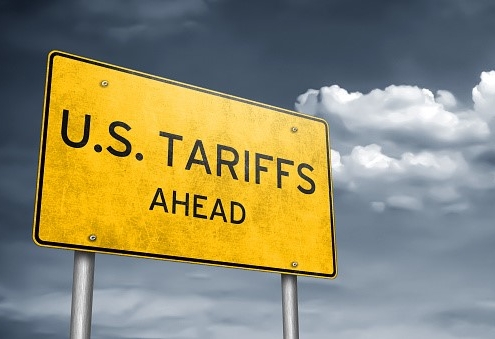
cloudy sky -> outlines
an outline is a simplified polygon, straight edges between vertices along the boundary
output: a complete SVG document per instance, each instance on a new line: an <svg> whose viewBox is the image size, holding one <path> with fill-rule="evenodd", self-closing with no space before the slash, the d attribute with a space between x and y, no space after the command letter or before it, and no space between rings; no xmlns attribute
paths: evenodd
<svg viewBox="0 0 495 339"><path fill-rule="evenodd" d="M68 338L73 252L36 247L31 239L38 151L47 54L53 48L210 89L324 118L330 125L339 271L336 280L299 278L299 309L301 338L377 338L493 338L495 334L495 228L493 224L495 193L495 6L490 0L274 1L194 0L56 1L1 0L0 5L0 92L2 103L0 133L0 337L8 339L29 338ZM93 338L281 338L282 334L280 275L97 254L93 314Z"/></svg>

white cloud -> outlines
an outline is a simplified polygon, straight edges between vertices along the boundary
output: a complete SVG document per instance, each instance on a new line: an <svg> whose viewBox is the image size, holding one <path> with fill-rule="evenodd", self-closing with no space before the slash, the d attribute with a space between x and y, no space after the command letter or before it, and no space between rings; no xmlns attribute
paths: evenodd
<svg viewBox="0 0 495 339"><path fill-rule="evenodd" d="M481 72L481 81L477 86L473 88L472 93L474 104L475 111L478 113L487 121L495 117L495 71L488 72Z"/></svg>
<svg viewBox="0 0 495 339"><path fill-rule="evenodd" d="M295 106L299 111L325 118L336 136L345 136L346 141L332 140L337 149L332 150L332 167L335 186L357 194L367 202L373 211L380 213L386 211L387 207L416 211L429 209L437 213L462 213L473 207L468 198L461 194L464 188L483 190L495 187L495 171L476 165L477 154L488 154L493 148L493 139L489 122L495 111L495 71L482 73L480 82L473 90L474 109L459 110L455 95L445 90L438 90L435 97L430 90L411 86L389 86L383 90L375 89L366 94L348 91L336 85L315 90L311 89L299 96Z"/></svg>
<svg viewBox="0 0 495 339"><path fill-rule="evenodd" d="M341 161L341 157L339 152L333 149L331 149L331 161L332 171L335 172L341 172L343 166Z"/></svg>
<svg viewBox="0 0 495 339"><path fill-rule="evenodd" d="M376 144L372 144L365 146L355 146L349 155L339 157L340 163L336 165L339 170L337 174L345 172L351 173L356 177L373 177L382 176L382 180L390 180L415 176L425 178L440 180L444 180L452 178L455 174L464 171L467 165L461 153L457 152L435 152L423 151L418 153L404 152L399 159L388 156L382 152L382 147Z"/></svg>
<svg viewBox="0 0 495 339"><path fill-rule="evenodd" d="M331 122L336 118L341 119L348 132L352 133L363 143L373 143L377 136L399 143L412 141L423 145L427 144L434 147L438 144L455 143L470 143L486 141L490 134L488 124L472 111L458 112L454 113L448 110L455 107L455 99L451 93L446 91L439 91L436 99L430 90L411 86L398 86L392 85L382 90L376 89L366 94L358 92L350 92L336 85L328 87L322 87L319 91L311 89L299 96L295 105L297 110L308 114L321 116Z"/></svg>
<svg viewBox="0 0 495 339"><path fill-rule="evenodd" d="M425 205L424 201L428 200L441 204L451 204L458 203L462 197L458 192L460 187L478 187L482 184L487 188L488 182L477 177L464 180L465 177L469 177L469 166L461 152L445 151L422 151L417 153L405 152L398 159L384 154L382 147L376 144L362 146L355 146L349 154L342 156L338 151L332 150L332 163L334 184L338 187L354 192L369 201L371 208L376 212L383 212L386 206L403 209L416 210L422 209ZM460 211L462 210L450 207L446 211ZM403 199L407 195L411 196L411 199Z"/></svg>
<svg viewBox="0 0 495 339"><path fill-rule="evenodd" d="M357 172L363 174L371 174L378 173L385 170L385 171L396 172L400 170L398 162L394 159L382 154L380 145L372 144L363 147L359 146L354 147L349 157L353 164L357 166L361 167L366 170Z"/></svg>
<svg viewBox="0 0 495 339"><path fill-rule="evenodd" d="M449 110L454 109L457 105L457 101L454 95L450 92L446 90L437 90L437 95L435 100L442 105L443 105L444 109Z"/></svg>

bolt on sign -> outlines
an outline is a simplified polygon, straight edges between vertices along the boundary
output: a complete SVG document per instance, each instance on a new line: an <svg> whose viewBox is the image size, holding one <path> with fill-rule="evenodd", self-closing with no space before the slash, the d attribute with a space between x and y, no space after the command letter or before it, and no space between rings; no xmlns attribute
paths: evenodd
<svg viewBox="0 0 495 339"><path fill-rule="evenodd" d="M325 121L314 117L58 51L49 53L42 127L33 233L34 241L41 246L142 257L328 278L336 277L336 256L328 126Z"/></svg>

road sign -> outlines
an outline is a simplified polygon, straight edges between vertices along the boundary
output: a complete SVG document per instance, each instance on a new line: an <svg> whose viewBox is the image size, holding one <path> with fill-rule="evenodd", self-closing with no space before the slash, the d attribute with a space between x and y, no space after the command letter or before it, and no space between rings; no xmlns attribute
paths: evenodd
<svg viewBox="0 0 495 339"><path fill-rule="evenodd" d="M34 241L41 246L108 253L310 276L332 278L336 276L336 254L334 230L328 125L323 120L310 116L62 52L50 52L48 63L33 232Z"/></svg>

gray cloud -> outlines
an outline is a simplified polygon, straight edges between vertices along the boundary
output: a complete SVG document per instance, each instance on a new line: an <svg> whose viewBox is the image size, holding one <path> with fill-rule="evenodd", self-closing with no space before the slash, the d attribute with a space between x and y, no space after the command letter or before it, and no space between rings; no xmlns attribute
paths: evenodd
<svg viewBox="0 0 495 339"><path fill-rule="evenodd" d="M492 321L495 310L491 301L488 302L478 302L469 307L461 308L455 308L441 311L431 314L431 318L427 319L431 322L446 329L451 335L459 337L472 337L490 335L495 335L495 327Z"/></svg>

